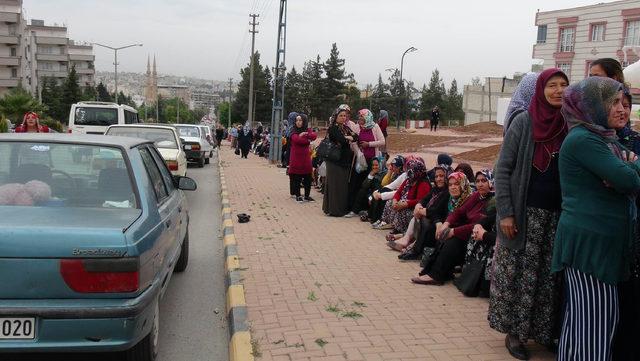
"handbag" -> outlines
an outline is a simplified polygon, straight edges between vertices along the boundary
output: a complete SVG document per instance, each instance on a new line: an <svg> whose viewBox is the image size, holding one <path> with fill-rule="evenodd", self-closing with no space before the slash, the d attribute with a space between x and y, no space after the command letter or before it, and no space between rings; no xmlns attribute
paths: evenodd
<svg viewBox="0 0 640 361"><path fill-rule="evenodd" d="M339 161L341 157L341 150L340 146L336 145L335 143L331 142L329 138L325 137L322 141L317 148L317 154L320 158L335 162Z"/></svg>
<svg viewBox="0 0 640 361"><path fill-rule="evenodd" d="M440 254L440 251L443 246L443 242L439 242L435 247L425 247L423 251L422 259L421 260L420 265L423 269L423 273L431 270L431 268Z"/></svg>
<svg viewBox="0 0 640 361"><path fill-rule="evenodd" d="M454 285L466 296L471 297L477 297L480 291L482 278L485 272L485 263L480 260L474 260L465 265L460 276L453 281Z"/></svg>
<svg viewBox="0 0 640 361"><path fill-rule="evenodd" d="M236 154L234 155L239 155L240 153L240 149L238 148L236 148L234 152Z"/></svg>

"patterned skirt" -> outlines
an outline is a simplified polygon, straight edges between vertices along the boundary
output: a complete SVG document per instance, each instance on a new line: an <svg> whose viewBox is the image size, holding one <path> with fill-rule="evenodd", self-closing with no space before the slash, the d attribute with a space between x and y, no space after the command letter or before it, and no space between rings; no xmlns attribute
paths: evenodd
<svg viewBox="0 0 640 361"><path fill-rule="evenodd" d="M488 317L490 327L500 332L516 336L523 342L532 339L543 345L550 345L559 336L560 302L560 292L559 275L550 273L553 248L559 213L536 208L528 207L526 215L527 219L526 240L525 247L520 250L513 250L501 246L499 242L495 250Z"/></svg>

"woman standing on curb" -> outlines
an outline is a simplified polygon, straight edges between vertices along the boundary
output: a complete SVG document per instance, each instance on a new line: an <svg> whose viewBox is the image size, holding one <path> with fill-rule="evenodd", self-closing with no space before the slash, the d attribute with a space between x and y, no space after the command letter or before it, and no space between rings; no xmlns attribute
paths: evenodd
<svg viewBox="0 0 640 361"><path fill-rule="evenodd" d="M494 256L494 271L490 299L488 319L491 328L506 334L505 345L514 358L525 360L530 356L524 344L530 339L552 348L557 335L559 307L559 290L557 277L551 273L551 260L555 235L562 199L560 188L558 165L558 152L567 133L567 126L561 112L563 90L568 86L568 78L561 70L554 68L543 71L537 79L535 93L527 112L521 113L513 119L506 134L495 169L495 177L498 242Z"/></svg>
<svg viewBox="0 0 640 361"><path fill-rule="evenodd" d="M326 164L326 182L322 208L324 213L329 216L341 217L348 213L349 209L348 199L349 183L353 158L353 153L350 148L350 144L358 139L357 135L346 125L348 113L347 109L339 109L334 114L331 119L331 124L327 131L330 141L340 148L340 157L337 161L325 160Z"/></svg>
<svg viewBox="0 0 640 361"><path fill-rule="evenodd" d="M291 143L290 147L289 174L291 188L293 191L297 201L300 202L306 201L311 202L315 201L310 196L312 167L309 147L310 143L316 139L317 135L312 130L308 128L308 117L304 114L298 114L295 121L290 137ZM300 182L304 187L304 199L300 194Z"/></svg>
<svg viewBox="0 0 640 361"><path fill-rule="evenodd" d="M622 147L617 138L616 129L622 129L626 124L624 108L622 104L623 93L621 84L614 80L601 77L593 77L567 88L563 105L563 113L572 128L560 152L560 175L563 199L563 212L559 220L553 259L553 271L564 271L566 295L565 310L558 360L610 360L612 355L612 342L619 318L617 284L629 276L630 256L634 234L634 225L636 218L635 195L640 189L640 163L635 154Z"/></svg>
<svg viewBox="0 0 640 361"><path fill-rule="evenodd" d="M241 153L241 157L246 159L250 149L253 140L253 136L250 123L251 122L247 121L242 129L243 130L239 130L239 134L238 145L240 149Z"/></svg>

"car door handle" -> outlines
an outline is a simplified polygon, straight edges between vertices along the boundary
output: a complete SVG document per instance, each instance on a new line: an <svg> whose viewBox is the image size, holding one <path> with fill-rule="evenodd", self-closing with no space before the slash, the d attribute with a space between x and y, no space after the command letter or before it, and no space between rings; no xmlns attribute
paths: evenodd
<svg viewBox="0 0 640 361"><path fill-rule="evenodd" d="M170 221L172 220L169 220L165 221L165 225L168 229L170 227L172 222Z"/></svg>

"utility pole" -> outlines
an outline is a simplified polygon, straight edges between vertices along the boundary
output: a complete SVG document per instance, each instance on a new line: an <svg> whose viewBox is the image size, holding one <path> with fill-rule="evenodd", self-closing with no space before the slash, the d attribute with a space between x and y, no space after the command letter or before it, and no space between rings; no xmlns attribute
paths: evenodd
<svg viewBox="0 0 640 361"><path fill-rule="evenodd" d="M229 94L228 113L228 127L231 127L231 110L232 92L232 84L233 78L229 78Z"/></svg>
<svg viewBox="0 0 640 361"><path fill-rule="evenodd" d="M177 108L177 114L176 123L180 123L179 119L180 111L180 98L178 97L176 97L176 101L177 105L176 110Z"/></svg>
<svg viewBox="0 0 640 361"><path fill-rule="evenodd" d="M254 120L253 117L253 97L255 96L254 91L254 71L255 39L255 33L257 35L256 26L260 24L256 22L256 18L260 16L257 14L252 14L248 15L253 19L249 24L252 26L252 30L248 31L252 34L251 59L250 57L250 75L249 94L249 98L248 119L252 128Z"/></svg>
<svg viewBox="0 0 640 361"><path fill-rule="evenodd" d="M280 5L278 27L278 40L276 56L275 69L273 81L273 91L272 112L271 125L269 159L272 163L278 163L281 159L282 148L281 137L285 129L280 130L280 123L284 117L284 83L286 75L285 58L286 60L286 29L287 7L287 0L280 0Z"/></svg>

